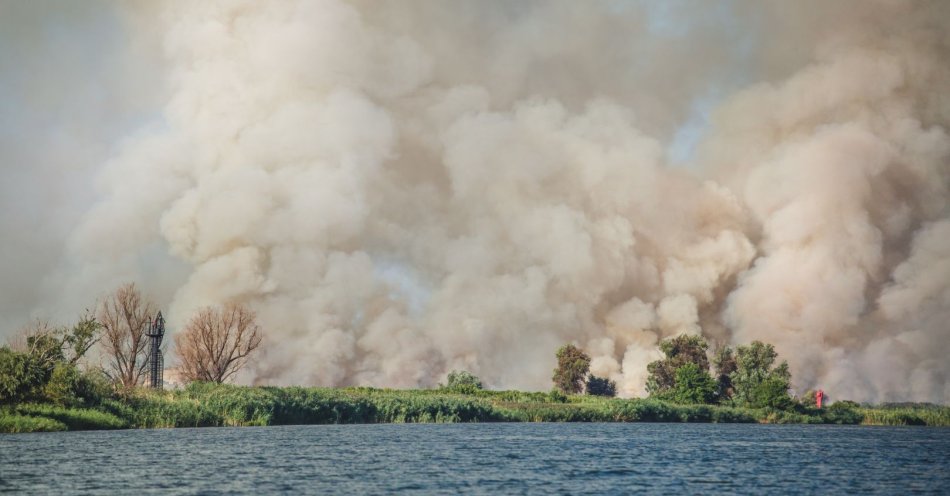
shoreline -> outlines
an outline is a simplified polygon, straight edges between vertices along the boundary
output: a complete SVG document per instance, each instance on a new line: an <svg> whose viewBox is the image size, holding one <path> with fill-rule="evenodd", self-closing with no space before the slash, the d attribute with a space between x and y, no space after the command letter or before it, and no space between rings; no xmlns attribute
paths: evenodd
<svg viewBox="0 0 950 496"><path fill-rule="evenodd" d="M95 404L67 406L38 403L0 405L0 433L149 428L343 424L522 422L638 422L885 425L950 426L950 407L935 405L858 406L848 401L819 410L800 406L794 410L753 409L714 405L685 405L640 398L625 399L588 396L566 396L540 392L502 391L481 390L463 393L441 389L405 390L366 388L253 387L197 383L180 390L160 391L141 389L102 399Z"/></svg>

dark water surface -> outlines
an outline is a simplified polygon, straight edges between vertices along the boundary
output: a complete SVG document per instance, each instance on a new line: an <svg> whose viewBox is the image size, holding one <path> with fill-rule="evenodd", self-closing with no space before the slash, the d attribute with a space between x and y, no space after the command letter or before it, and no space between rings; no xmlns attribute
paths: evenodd
<svg viewBox="0 0 950 496"><path fill-rule="evenodd" d="M0 435L0 493L160 494L271 493L356 494L402 492L431 493L618 493L641 492L674 493L872 493L903 494L911 492L950 494L950 432L949 428L739 425L713 424L497 424L421 425L415 424L182 429Z"/></svg>

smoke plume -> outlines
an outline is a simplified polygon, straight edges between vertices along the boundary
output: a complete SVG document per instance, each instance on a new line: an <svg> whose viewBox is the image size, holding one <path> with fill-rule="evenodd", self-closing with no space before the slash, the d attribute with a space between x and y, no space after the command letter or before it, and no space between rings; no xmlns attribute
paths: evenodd
<svg viewBox="0 0 950 496"><path fill-rule="evenodd" d="M108 129L87 140L100 146L85 170L96 176L97 193L73 200L69 215L37 204L46 222L69 225L48 235L66 248L36 252L42 236L4 259L2 291L33 312L53 307L80 308L121 282L134 279L168 309L173 330L204 304L244 302L256 310L267 335L259 360L240 380L268 384L432 386L453 369L468 369L493 388L548 389L557 346L572 341L592 353L592 372L617 380L622 396L643 395L647 363L658 358L657 341L682 333L702 334L717 345L770 341L790 364L796 389L822 387L841 399L950 401L950 204L950 64L950 6L944 2L861 1L819 2L489 2L479 1L394 3L290 0L283 2L175 2L95 7L117 18L114 60L95 71L114 71L126 92L114 111L80 118L81 125ZM5 239L19 237L26 209L10 199L0 228ZM0 151L8 198L18 197L16 156ZM36 179L66 166L71 151L65 153L25 176ZM60 146L37 127L35 147ZM26 58L44 56L25 47L4 50ZM76 77L90 70L66 68L61 77Z"/></svg>

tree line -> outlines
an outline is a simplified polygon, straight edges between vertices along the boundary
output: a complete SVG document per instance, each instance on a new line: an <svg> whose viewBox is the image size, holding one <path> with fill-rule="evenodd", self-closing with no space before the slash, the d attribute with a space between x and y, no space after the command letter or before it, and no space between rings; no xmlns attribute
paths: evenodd
<svg viewBox="0 0 950 496"><path fill-rule="evenodd" d="M118 288L91 311L87 310L73 326L56 327L42 321L33 322L0 348L0 403L36 401L68 405L90 404L114 391L128 390L143 384L147 376L149 338L146 334L149 326L157 314L156 305L147 299L132 282ZM245 366L262 343L263 334L253 311L243 305L230 304L203 308L196 312L181 331L173 335L178 357L178 376L185 381L225 382ZM93 365L86 355L97 349L103 362Z"/></svg>
<svg viewBox="0 0 950 496"><path fill-rule="evenodd" d="M142 385L147 377L148 353L147 329L157 312L156 305L147 299L135 285L130 283L120 287L70 327L55 327L43 322L35 322L0 349L0 403L43 401L67 405L89 403L88 399L115 391L123 391ZM682 335L660 341L659 347L664 357L646 365L649 374L646 386L649 398L682 404L715 404L738 407L788 409L798 405L814 406L814 394L810 392L797 399L790 395L790 374L786 361L777 363L778 355L772 345L757 341L734 348L723 345L710 353L708 342L701 336ZM199 309L180 332L174 334L179 378L185 382L226 382L247 365L262 343L263 335L254 312L242 305L229 304ZM569 343L556 351L557 366L552 377L554 396L583 394L612 397L618 392L616 382L590 373L591 356ZM467 371L452 371L441 388L450 392L473 394L484 388L480 379ZM87 353L97 348L103 361L97 365L83 363Z"/></svg>
<svg viewBox="0 0 950 496"><path fill-rule="evenodd" d="M808 391L797 400L790 395L791 375L786 361L777 362L778 355L773 345L757 341L734 348L726 346L719 347L709 356L709 344L701 335L681 335L660 341L659 348L665 357L647 364L648 377L646 388L650 398L682 404L715 404L751 408L768 408L787 410L799 405L807 407L814 406L814 392ZM564 345L556 351L557 365L552 380L556 389L565 394L582 394L612 396L616 395L616 384L608 379L595 376L589 373L591 359L584 351L573 345Z"/></svg>

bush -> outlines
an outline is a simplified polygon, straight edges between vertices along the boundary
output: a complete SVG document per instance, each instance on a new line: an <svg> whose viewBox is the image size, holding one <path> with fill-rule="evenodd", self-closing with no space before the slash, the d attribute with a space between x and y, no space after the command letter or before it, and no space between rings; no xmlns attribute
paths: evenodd
<svg viewBox="0 0 950 496"><path fill-rule="evenodd" d="M758 421L755 415L750 410L722 407L714 409L711 421L717 423L755 423Z"/></svg>
<svg viewBox="0 0 950 496"><path fill-rule="evenodd" d="M559 389L555 388L548 393L548 398L550 402L555 403L565 403L568 401L568 397L562 392Z"/></svg>
<svg viewBox="0 0 950 496"><path fill-rule="evenodd" d="M75 366L64 362L60 362L55 365L48 381L44 386L42 392L42 397L48 401L61 406L69 406L79 404L79 399L76 394L77 386L80 375Z"/></svg>
<svg viewBox="0 0 950 496"><path fill-rule="evenodd" d="M36 397L47 381L51 371L42 366L32 355L11 350L7 347L0 347L0 403L13 403L20 402Z"/></svg>
<svg viewBox="0 0 950 496"><path fill-rule="evenodd" d="M0 403L20 403L26 401L46 401L65 406L78 404L80 397L77 393L79 388L80 374L75 366L95 341L100 326L88 315L81 318L78 324L71 328L52 329L44 325L29 332L26 338L25 351L16 351L6 347L0 347Z"/></svg>
<svg viewBox="0 0 950 496"><path fill-rule="evenodd" d="M444 389L453 392L465 394L472 394L479 390L483 389L481 380L476 376L466 371L453 371L448 374L447 380L447 384Z"/></svg>
<svg viewBox="0 0 950 496"><path fill-rule="evenodd" d="M834 403L826 409L821 412L821 417L824 423L843 424L858 424L863 421L864 415L858 409L858 404L851 401L839 401Z"/></svg>
<svg viewBox="0 0 950 496"><path fill-rule="evenodd" d="M82 400L82 403L87 406L96 406L114 397L113 383L105 374L101 369L93 369L80 373L75 383L74 390L75 396Z"/></svg>
<svg viewBox="0 0 950 496"><path fill-rule="evenodd" d="M588 378L586 386L586 392L590 395L612 397L616 396L616 383L606 378L601 378L593 375Z"/></svg>

